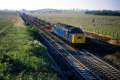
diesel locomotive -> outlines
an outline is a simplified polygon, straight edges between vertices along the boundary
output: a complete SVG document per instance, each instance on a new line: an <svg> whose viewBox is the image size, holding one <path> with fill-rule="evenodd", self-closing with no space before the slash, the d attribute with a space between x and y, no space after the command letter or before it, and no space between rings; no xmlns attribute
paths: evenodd
<svg viewBox="0 0 120 80"><path fill-rule="evenodd" d="M86 42L86 38L83 32L80 28L77 28L73 26L61 23L56 23L53 27L53 28L52 32L58 36L63 40L67 42L73 46L78 46L79 45L83 46Z"/></svg>

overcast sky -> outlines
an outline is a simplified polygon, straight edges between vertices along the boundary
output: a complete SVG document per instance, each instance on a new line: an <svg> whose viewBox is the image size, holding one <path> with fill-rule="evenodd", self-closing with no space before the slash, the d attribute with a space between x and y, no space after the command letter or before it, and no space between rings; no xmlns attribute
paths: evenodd
<svg viewBox="0 0 120 80"><path fill-rule="evenodd" d="M0 3L0 9L13 9L11 10L22 9L33 10L46 8L59 9L72 9L74 8L77 9L75 8L84 9L97 10L101 10L105 9L110 10L120 10L120 0L1 0Z"/></svg>

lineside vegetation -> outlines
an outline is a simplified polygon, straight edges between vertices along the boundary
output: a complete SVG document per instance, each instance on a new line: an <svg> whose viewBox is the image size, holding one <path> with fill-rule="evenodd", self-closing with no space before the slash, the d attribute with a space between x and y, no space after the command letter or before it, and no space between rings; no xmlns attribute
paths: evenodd
<svg viewBox="0 0 120 80"><path fill-rule="evenodd" d="M13 15L14 16L13 20L15 19L16 22L13 22L11 21L14 25L9 28L8 29L4 31L4 34L0 34L1 35L0 38L0 80L57 80L61 79L59 78L57 73L52 63L46 53L46 47L36 40L34 39L38 32L39 31L34 28L24 26L23 22L19 15L15 13L10 13L12 14L7 13L3 18L6 18L6 23L7 21L7 17L9 20L9 16ZM2 27L1 29L3 29Z"/></svg>

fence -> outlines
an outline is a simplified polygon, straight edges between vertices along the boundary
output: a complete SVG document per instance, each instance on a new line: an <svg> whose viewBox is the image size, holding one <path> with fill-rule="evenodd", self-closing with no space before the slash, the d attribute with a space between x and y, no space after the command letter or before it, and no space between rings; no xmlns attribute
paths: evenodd
<svg viewBox="0 0 120 80"><path fill-rule="evenodd" d="M96 33L104 35L110 36L116 39L120 39L120 34L116 32L108 31L100 30L87 28L83 28L84 31Z"/></svg>

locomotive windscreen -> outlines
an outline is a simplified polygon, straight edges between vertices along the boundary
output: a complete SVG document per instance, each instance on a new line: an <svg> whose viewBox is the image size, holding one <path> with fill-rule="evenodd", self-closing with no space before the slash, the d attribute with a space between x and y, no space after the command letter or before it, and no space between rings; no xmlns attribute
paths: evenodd
<svg viewBox="0 0 120 80"><path fill-rule="evenodd" d="M74 29L73 30L72 28L71 33L82 33L83 35L83 31L81 29L77 28Z"/></svg>

